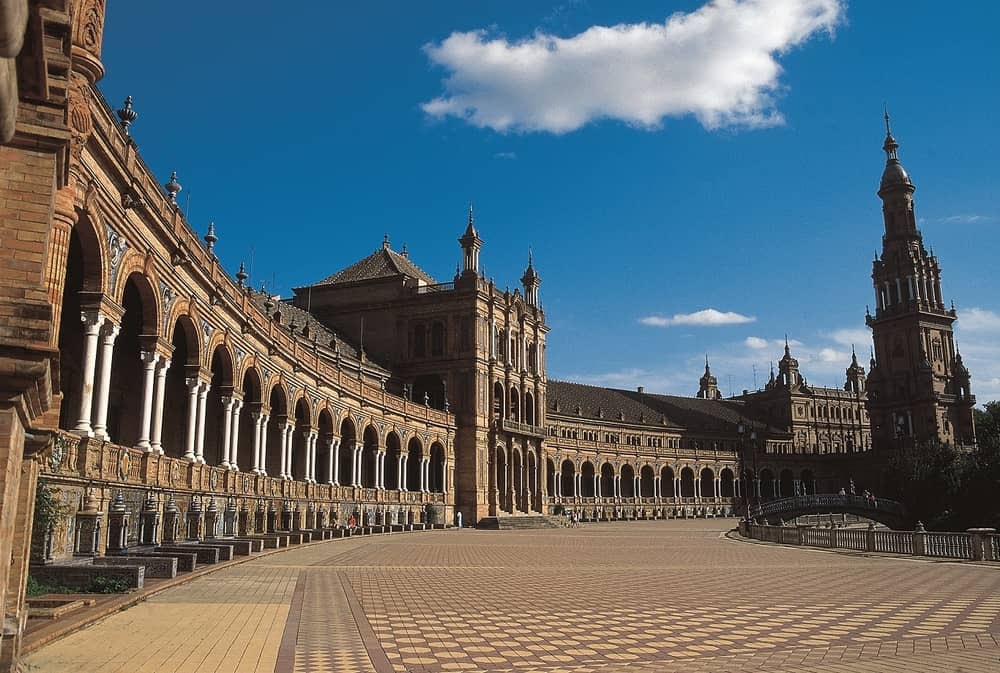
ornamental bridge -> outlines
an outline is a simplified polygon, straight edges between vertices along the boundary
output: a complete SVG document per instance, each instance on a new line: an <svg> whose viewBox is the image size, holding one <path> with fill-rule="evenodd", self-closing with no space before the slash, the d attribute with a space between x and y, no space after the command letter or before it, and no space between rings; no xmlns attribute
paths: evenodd
<svg viewBox="0 0 1000 673"><path fill-rule="evenodd" d="M821 514L850 514L876 521L894 529L899 529L912 523L907 515L906 508L902 503L885 499L869 499L863 496L853 495L819 494L791 497L762 502L755 507L751 506L751 512L755 520L765 520L770 523L793 519L799 516Z"/></svg>

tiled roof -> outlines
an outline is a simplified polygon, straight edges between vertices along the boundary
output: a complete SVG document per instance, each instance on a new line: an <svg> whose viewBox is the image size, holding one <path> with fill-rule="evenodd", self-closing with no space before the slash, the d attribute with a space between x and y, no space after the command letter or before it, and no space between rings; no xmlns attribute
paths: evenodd
<svg viewBox="0 0 1000 673"><path fill-rule="evenodd" d="M318 343L325 347L338 349L342 356L358 359L360 354L357 347L326 327L309 312L293 305L288 301L277 299L272 310L281 314L281 325L286 328L294 322L300 335L307 325L310 341L315 334ZM250 289L249 296L252 302L263 310L267 294ZM377 363L372 363L369 359L369 363L386 369Z"/></svg>
<svg viewBox="0 0 1000 673"><path fill-rule="evenodd" d="M600 422L599 411L603 413L603 420L610 423L618 422L663 427L678 427L694 430L734 433L740 420L762 427L766 424L740 401L730 400L714 400L655 394L635 391L599 387L575 383L549 380L547 386L548 414L566 417L577 416L576 408L580 407L579 417ZM619 413L624 414L624 419L620 418ZM554 409L557 403L560 410Z"/></svg>
<svg viewBox="0 0 1000 673"><path fill-rule="evenodd" d="M348 283L383 278L388 278L402 275L419 279L428 284L433 285L438 283L431 276L414 264L405 256L397 253L387 246L383 246L367 257L311 285L326 285Z"/></svg>

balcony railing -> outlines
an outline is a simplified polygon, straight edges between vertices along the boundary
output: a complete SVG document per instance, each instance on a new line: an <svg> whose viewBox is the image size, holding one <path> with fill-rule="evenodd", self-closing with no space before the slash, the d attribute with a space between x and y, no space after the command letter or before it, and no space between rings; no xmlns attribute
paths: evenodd
<svg viewBox="0 0 1000 673"><path fill-rule="evenodd" d="M511 432L539 437L545 437L546 433L544 427L519 422L506 419L503 419L499 428L506 432Z"/></svg>

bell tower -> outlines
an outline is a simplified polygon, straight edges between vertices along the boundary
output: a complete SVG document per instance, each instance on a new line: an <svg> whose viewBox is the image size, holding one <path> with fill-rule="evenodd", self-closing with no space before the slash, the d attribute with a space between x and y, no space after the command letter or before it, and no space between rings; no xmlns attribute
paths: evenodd
<svg viewBox="0 0 1000 673"><path fill-rule="evenodd" d="M875 313L866 315L866 323L873 331L874 357L868 380L868 404L875 448L900 447L932 442L973 447L975 439L972 409L976 401L970 390L968 373L956 352L953 334L955 308L946 308L941 288L941 273L936 256L927 252L916 224L913 197L915 187L897 155L898 146L885 113L886 136L883 147L887 157L878 192L883 204L884 231L881 254L874 259L872 277L875 294Z"/></svg>

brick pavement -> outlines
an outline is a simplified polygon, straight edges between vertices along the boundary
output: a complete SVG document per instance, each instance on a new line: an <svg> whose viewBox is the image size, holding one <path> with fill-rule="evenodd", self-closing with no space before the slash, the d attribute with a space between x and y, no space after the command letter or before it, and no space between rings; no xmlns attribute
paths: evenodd
<svg viewBox="0 0 1000 673"><path fill-rule="evenodd" d="M212 671L434 673L459 670L568 672L665 671L806 671L843 672L1000 671L1000 568L906 558L892 559L736 542L720 536L727 524L716 520L603 524L577 529L514 532L452 531L333 541L284 552L220 571L155 597L31 654L27 663L39 671Z"/></svg>

